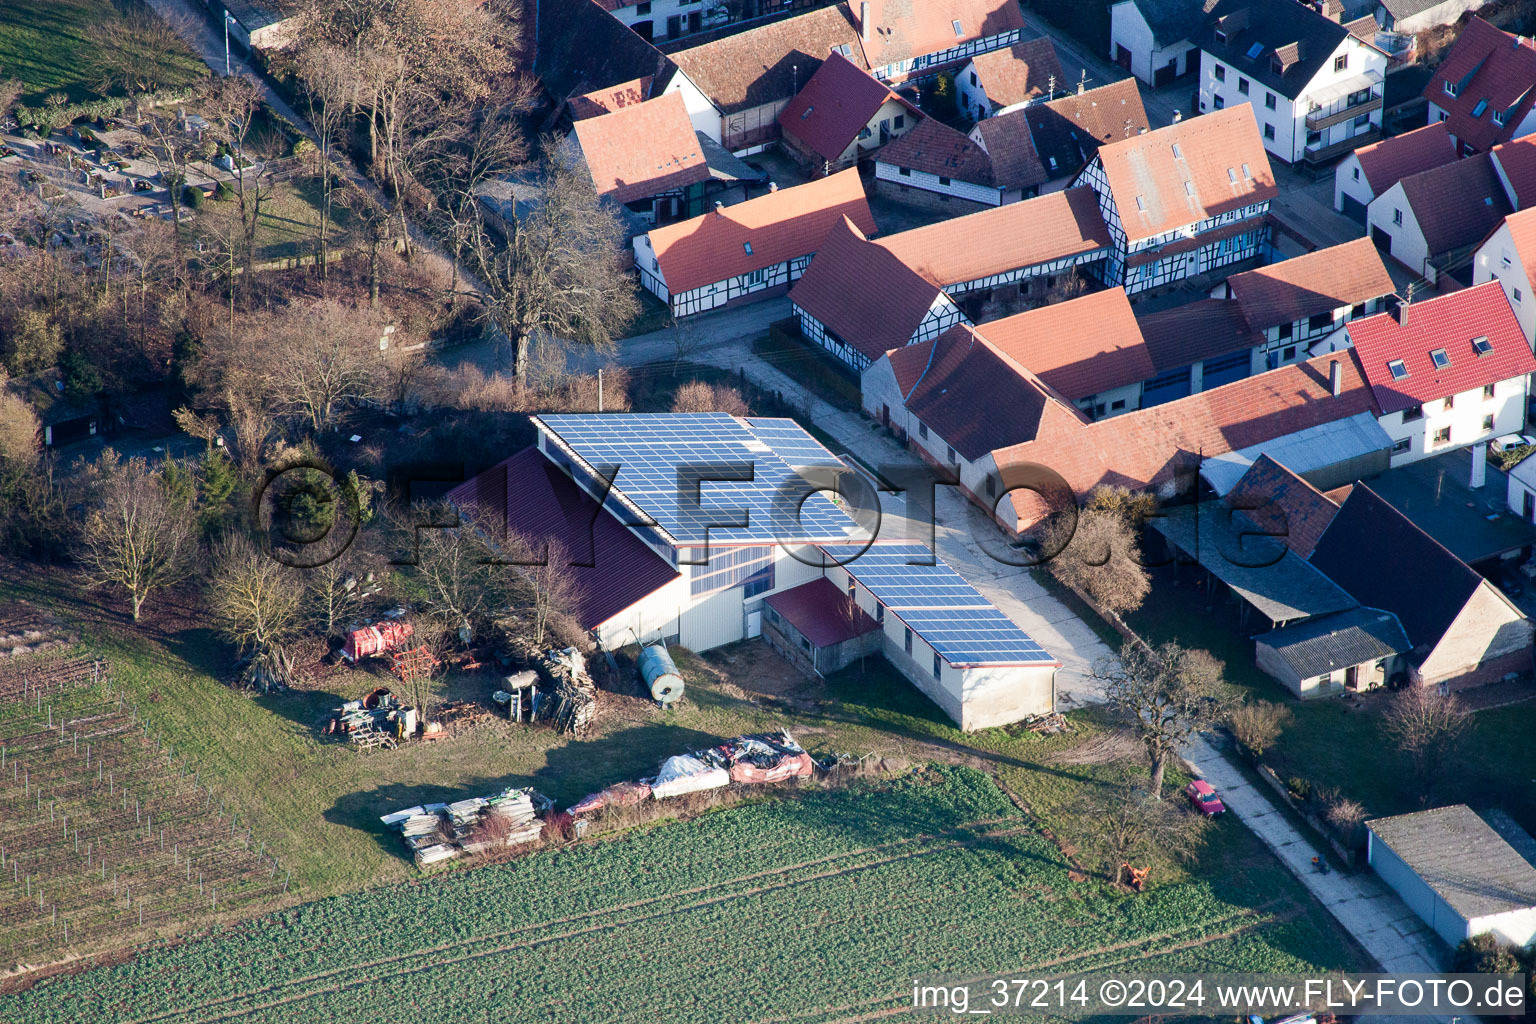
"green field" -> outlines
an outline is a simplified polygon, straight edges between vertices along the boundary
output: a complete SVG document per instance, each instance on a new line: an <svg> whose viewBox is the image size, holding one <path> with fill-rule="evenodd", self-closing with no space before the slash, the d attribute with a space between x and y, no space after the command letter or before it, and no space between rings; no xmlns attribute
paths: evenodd
<svg viewBox="0 0 1536 1024"><path fill-rule="evenodd" d="M981 772L954 766L921 769L904 778L714 812L697 819L404 887L322 901L184 945L145 952L131 962L52 982L0 1003L0 1018L20 1024L139 1021L611 1021L845 1021L906 1006L914 973L1034 975L1105 969L1292 971L1352 965L1349 951L1295 908L1286 891L1258 891L1239 899L1218 880L1163 886L1138 899L1110 893L1094 881L1071 882L1061 855Z"/></svg>
<svg viewBox="0 0 1536 1024"><path fill-rule="evenodd" d="M35 106L48 92L63 90L72 103L97 97L97 77L90 68L95 47L90 35L93 27L121 17L111 0L7 0L0 4L0 76L19 79L23 84L22 102ZM165 55L183 71L182 79L189 82L206 74L206 67L187 49L180 53Z"/></svg>

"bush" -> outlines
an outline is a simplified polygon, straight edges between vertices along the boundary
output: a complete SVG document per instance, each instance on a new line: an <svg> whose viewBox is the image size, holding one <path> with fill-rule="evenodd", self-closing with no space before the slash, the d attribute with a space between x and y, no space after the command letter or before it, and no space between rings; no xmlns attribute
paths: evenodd
<svg viewBox="0 0 1536 1024"><path fill-rule="evenodd" d="M712 385L702 381L692 381L678 388L671 411L681 413L722 412L737 416L751 415L748 404L739 391L726 385Z"/></svg>
<svg viewBox="0 0 1536 1024"><path fill-rule="evenodd" d="M1326 803L1323 816L1328 825L1334 829L1345 843L1352 845L1357 843L1359 831L1366 818L1366 811L1362 804L1350 798L1335 794Z"/></svg>
<svg viewBox="0 0 1536 1024"><path fill-rule="evenodd" d="M1524 968L1519 957L1513 948L1502 943L1491 933L1483 933L1458 943L1453 955L1452 971L1459 973L1513 974L1522 972Z"/></svg>
<svg viewBox="0 0 1536 1024"><path fill-rule="evenodd" d="M77 350L71 350L64 353L58 364L62 374L66 396L76 401L87 399L95 395L102 390L103 380L89 358Z"/></svg>
<svg viewBox="0 0 1536 1024"><path fill-rule="evenodd" d="M1232 712L1229 722L1232 733L1239 744L1255 759L1261 758L1293 718L1289 709L1282 705L1264 701L1259 701L1241 706Z"/></svg>
<svg viewBox="0 0 1536 1024"><path fill-rule="evenodd" d="M219 201L229 201L235 199L235 192L225 180L219 180L216 186L214 198Z"/></svg>
<svg viewBox="0 0 1536 1024"><path fill-rule="evenodd" d="M183 204L186 208L194 210L201 208L204 198L202 189L188 185L183 188L182 199Z"/></svg>
<svg viewBox="0 0 1536 1024"><path fill-rule="evenodd" d="M1303 803L1310 799L1312 792L1312 783L1305 778L1292 776L1286 783L1286 787L1291 796Z"/></svg>

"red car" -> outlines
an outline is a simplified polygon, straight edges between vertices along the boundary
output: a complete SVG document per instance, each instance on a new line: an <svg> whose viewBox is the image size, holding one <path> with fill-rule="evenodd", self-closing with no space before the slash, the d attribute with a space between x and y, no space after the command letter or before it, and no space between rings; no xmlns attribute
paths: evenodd
<svg viewBox="0 0 1536 1024"><path fill-rule="evenodd" d="M1226 808L1211 785L1204 780L1196 779L1186 787L1185 794L1194 808L1204 815L1211 816L1224 813Z"/></svg>

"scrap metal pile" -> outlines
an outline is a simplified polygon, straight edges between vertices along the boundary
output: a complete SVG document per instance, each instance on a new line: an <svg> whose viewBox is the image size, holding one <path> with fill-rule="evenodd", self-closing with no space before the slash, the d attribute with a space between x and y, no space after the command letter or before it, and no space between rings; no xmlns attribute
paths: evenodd
<svg viewBox="0 0 1536 1024"><path fill-rule="evenodd" d="M491 796L470 798L452 803L437 803L418 806L383 816L380 820L385 826L399 831L418 868L425 869L461 856L529 843L539 838L545 825L541 816L551 809L552 801L531 789L508 788Z"/></svg>
<svg viewBox="0 0 1536 1024"><path fill-rule="evenodd" d="M739 736L718 746L668 758L653 778L622 782L585 797L566 812L574 818L607 806L626 806L651 798L662 799L724 786L730 783L761 784L813 776L816 763L785 730L779 732Z"/></svg>
<svg viewBox="0 0 1536 1024"><path fill-rule="evenodd" d="M378 688L361 700L345 702L322 726L322 734L344 737L357 746L395 748L398 743L415 735L418 722L418 709L400 703L387 688Z"/></svg>

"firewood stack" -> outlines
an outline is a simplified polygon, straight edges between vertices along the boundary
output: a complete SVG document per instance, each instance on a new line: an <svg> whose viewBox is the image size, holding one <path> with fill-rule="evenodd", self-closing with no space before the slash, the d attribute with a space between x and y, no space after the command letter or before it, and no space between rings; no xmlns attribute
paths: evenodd
<svg viewBox="0 0 1536 1024"><path fill-rule="evenodd" d="M548 698L549 718L557 732L578 734L585 730L595 716L597 708L597 686L586 669L584 656L572 646L560 651L546 652L539 666L542 673L551 679L554 688Z"/></svg>

